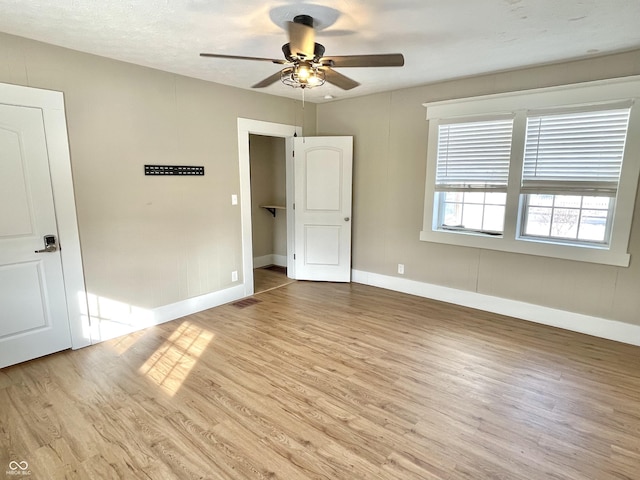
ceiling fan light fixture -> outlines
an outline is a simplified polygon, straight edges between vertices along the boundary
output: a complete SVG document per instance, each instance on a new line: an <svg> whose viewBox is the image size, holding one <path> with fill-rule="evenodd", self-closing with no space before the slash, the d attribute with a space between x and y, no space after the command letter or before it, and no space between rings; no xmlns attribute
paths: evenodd
<svg viewBox="0 0 640 480"><path fill-rule="evenodd" d="M280 78L283 83L294 88L312 88L323 85L325 82L325 73L316 66L309 64L303 63L282 69Z"/></svg>
<svg viewBox="0 0 640 480"><path fill-rule="evenodd" d="M311 76L311 70L305 65L301 65L297 70L297 74L300 81L307 81Z"/></svg>

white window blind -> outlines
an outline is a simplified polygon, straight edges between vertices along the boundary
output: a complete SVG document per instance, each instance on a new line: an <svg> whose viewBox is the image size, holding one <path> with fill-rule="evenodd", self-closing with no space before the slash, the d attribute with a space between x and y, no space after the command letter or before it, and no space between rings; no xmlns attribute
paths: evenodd
<svg viewBox="0 0 640 480"><path fill-rule="evenodd" d="M506 191L508 178L513 126L513 118L503 119L498 119L459 123L440 124L438 131L438 146L435 189L438 191L467 190L472 189L498 191Z"/></svg>
<svg viewBox="0 0 640 480"><path fill-rule="evenodd" d="M617 190L625 147L630 107L612 109L563 113L528 115L527 122L523 174L522 181L522 193L576 193L615 196Z"/></svg>

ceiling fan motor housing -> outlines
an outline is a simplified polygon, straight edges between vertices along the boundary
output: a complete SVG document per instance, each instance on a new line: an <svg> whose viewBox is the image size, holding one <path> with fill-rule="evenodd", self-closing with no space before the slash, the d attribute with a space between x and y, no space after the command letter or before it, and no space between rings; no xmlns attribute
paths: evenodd
<svg viewBox="0 0 640 480"><path fill-rule="evenodd" d="M325 48L322 44L314 43L314 58L313 60L316 64L323 57L325 52ZM282 46L282 49L285 59L291 62L296 62L297 58L292 56L290 47L290 43L287 43Z"/></svg>
<svg viewBox="0 0 640 480"><path fill-rule="evenodd" d="M296 23L300 24L305 25L312 28L314 27L313 22L314 24L313 19L311 16L302 14L303 15L298 15L294 17L293 22Z"/></svg>

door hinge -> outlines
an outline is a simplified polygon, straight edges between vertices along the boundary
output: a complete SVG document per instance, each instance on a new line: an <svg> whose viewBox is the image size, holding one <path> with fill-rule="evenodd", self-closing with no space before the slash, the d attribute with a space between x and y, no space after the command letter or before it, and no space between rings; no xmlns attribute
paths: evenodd
<svg viewBox="0 0 640 480"><path fill-rule="evenodd" d="M293 255L294 261L296 258L296 254Z"/></svg>
<svg viewBox="0 0 640 480"><path fill-rule="evenodd" d="M295 203L293 203L293 210L295 210Z"/></svg>

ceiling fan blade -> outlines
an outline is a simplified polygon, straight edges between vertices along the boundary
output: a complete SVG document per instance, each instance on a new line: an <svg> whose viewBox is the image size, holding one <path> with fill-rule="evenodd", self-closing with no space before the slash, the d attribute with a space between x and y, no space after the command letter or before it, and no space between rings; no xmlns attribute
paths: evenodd
<svg viewBox="0 0 640 480"><path fill-rule="evenodd" d="M203 57L219 58L228 59L249 60L258 61L265 61L274 63L278 64L282 64L289 63L285 60L275 59L256 57L229 55L209 53L200 53L200 56Z"/></svg>
<svg viewBox="0 0 640 480"><path fill-rule="evenodd" d="M281 72L279 71L274 74L251 86L253 87L250 88L264 88L280 80L281 76Z"/></svg>
<svg viewBox="0 0 640 480"><path fill-rule="evenodd" d="M315 39L315 32L313 27L300 23L292 22L288 22L289 39L291 54L295 56L303 56L307 59L311 59L314 57Z"/></svg>
<svg viewBox="0 0 640 480"><path fill-rule="evenodd" d="M349 90L361 85L354 80L335 71L327 67L321 69L325 74L325 79L326 81L335 85L344 90Z"/></svg>
<svg viewBox="0 0 640 480"><path fill-rule="evenodd" d="M404 65L404 55L397 53L395 54L384 54L362 55L336 56L326 56L321 59L321 64L337 68L350 67L399 67Z"/></svg>

